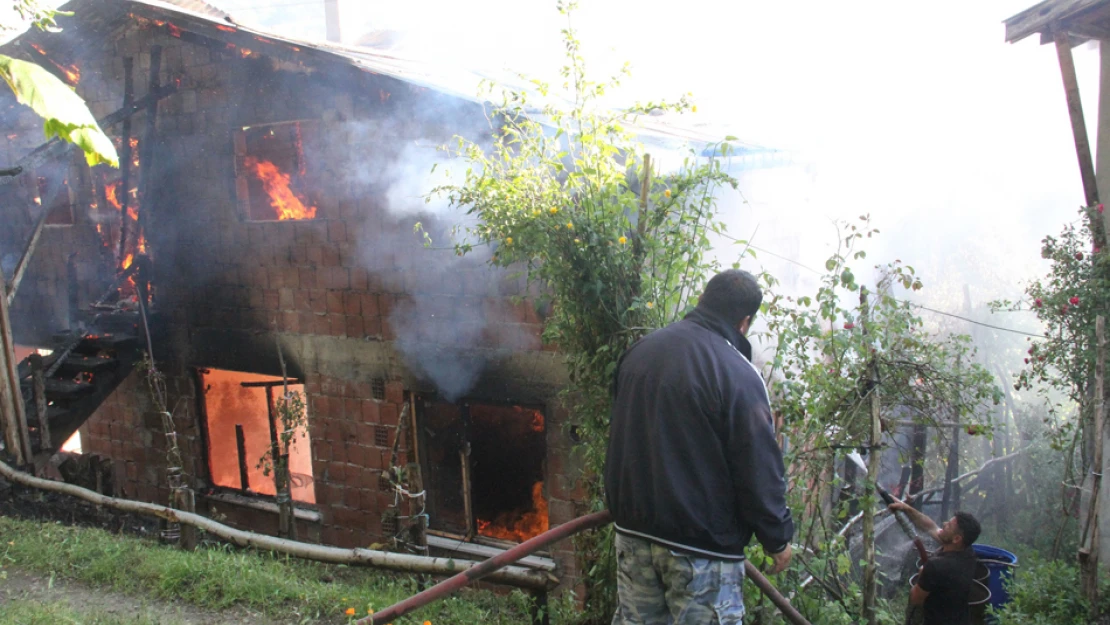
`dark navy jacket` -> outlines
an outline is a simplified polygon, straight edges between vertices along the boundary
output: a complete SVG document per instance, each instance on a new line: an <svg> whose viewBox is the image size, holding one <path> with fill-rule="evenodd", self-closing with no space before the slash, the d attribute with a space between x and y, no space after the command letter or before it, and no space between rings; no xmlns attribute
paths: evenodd
<svg viewBox="0 0 1110 625"><path fill-rule="evenodd" d="M698 557L740 560L753 533L769 554L782 551L793 538L793 521L785 500L784 466L781 451L776 441L766 388L758 370L751 363L751 345L738 331L713 313L697 308L682 320L642 338L622 354L615 377L610 439L604 478L608 505L619 533L640 537Z"/></svg>

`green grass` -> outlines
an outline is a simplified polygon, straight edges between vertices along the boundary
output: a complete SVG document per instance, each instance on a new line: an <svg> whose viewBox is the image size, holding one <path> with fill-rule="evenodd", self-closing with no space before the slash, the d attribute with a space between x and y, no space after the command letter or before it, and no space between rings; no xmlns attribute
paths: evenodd
<svg viewBox="0 0 1110 625"><path fill-rule="evenodd" d="M96 587L147 598L188 603L202 608L217 609L241 606L287 622L345 622L344 610L354 608L359 616L365 616L368 608L379 610L419 591L412 576L358 568L309 562L273 554L220 547L207 547L188 553L144 539L112 534L102 530L31 521L0 516L0 567L11 565L32 573L51 575ZM508 595L468 589L395 621L395 625L430 622L435 625L459 623L494 625L527 623L526 597L518 591ZM62 617L49 622L67 623Z"/></svg>
<svg viewBox="0 0 1110 625"><path fill-rule="evenodd" d="M125 617L98 611L76 610L67 602L44 604L32 601L19 600L4 603L0 616L0 625L176 625L178 621L165 619L149 613Z"/></svg>

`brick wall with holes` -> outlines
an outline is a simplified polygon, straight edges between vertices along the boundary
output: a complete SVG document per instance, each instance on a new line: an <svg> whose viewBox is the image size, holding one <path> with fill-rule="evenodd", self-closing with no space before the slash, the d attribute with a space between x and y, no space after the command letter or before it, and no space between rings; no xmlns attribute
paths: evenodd
<svg viewBox="0 0 1110 625"><path fill-rule="evenodd" d="M159 104L151 186L153 197L147 236L154 263L160 367L168 373L173 405L184 402L179 424L186 461L202 495L211 488L192 367L207 367L277 376L274 342L281 342L291 369L304 380L308 406L313 478L319 522L306 524L306 536L340 547L368 546L384 537L383 515L394 499L382 477L390 464L406 390L434 394L438 387L412 353L439 350L482 351L487 378L474 395L508 401L527 398L546 404L548 424L545 488L552 527L581 514L580 466L572 455L567 420L554 398L566 379L554 347L541 341L544 310L517 272L489 268L484 250L460 259L450 243L450 224L399 180L396 164L414 158L420 173L429 169L421 160L457 133L474 134L487 123L479 107L325 58L255 47L250 54L223 40L202 41L188 31L177 37L165 27L147 22L133 24L82 59L85 80L78 88L99 118L120 108L125 56L134 59L135 98L146 95L152 45L163 46L160 82L178 89ZM165 449L144 382L136 372L81 429L85 450L110 456L124 469L124 494L147 501L165 501ZM303 205L316 209L315 219L279 221L259 218L258 188L248 168L252 145L266 145L276 160L285 159ZM35 279L16 309L32 311L65 295L64 260L78 232L96 234L88 228L45 238L34 260ZM242 528L274 531L274 513L201 497L197 507ZM567 585L578 576L569 542L553 551ZM79 209L91 205L107 174L97 167L80 193ZM82 268L80 301L90 303L104 276ZM397 463L407 462L411 440L400 441ZM134 118L133 132L145 142L143 113ZM100 250L91 246L78 257L89 267ZM431 238L431 246L414 230L419 223Z"/></svg>

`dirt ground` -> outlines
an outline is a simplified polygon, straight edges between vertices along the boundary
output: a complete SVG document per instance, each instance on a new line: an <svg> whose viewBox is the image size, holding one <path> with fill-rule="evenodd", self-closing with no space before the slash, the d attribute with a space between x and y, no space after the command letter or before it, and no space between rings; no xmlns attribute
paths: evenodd
<svg viewBox="0 0 1110 625"><path fill-rule="evenodd" d="M263 617L244 608L216 611L200 609L193 606L139 598L98 588L91 588L73 582L58 580L26 572L6 565L7 578L0 583L0 612L4 611L4 604L10 601L23 600L44 604L67 603L70 608L79 612L96 613L122 618L145 616L154 621L168 625L228 625L246 623L270 622Z"/></svg>

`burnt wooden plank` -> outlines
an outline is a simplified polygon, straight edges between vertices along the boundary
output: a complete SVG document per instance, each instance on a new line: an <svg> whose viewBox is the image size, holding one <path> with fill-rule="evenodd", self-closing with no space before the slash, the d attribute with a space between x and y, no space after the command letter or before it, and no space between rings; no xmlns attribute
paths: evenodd
<svg viewBox="0 0 1110 625"><path fill-rule="evenodd" d="M94 392L95 388L92 384L85 382L77 382L73 380L68 380L53 378L49 378L44 381L44 386L47 397L51 399L68 397L82 395Z"/></svg>
<svg viewBox="0 0 1110 625"><path fill-rule="evenodd" d="M97 372L116 367L119 363L119 359L89 356L71 355L62 362L60 370L70 373L86 372L91 373Z"/></svg>
<svg viewBox="0 0 1110 625"><path fill-rule="evenodd" d="M81 348L108 349L118 349L122 347L133 346L138 344L138 337L127 334L106 334L102 335L95 335L87 337L82 341Z"/></svg>

